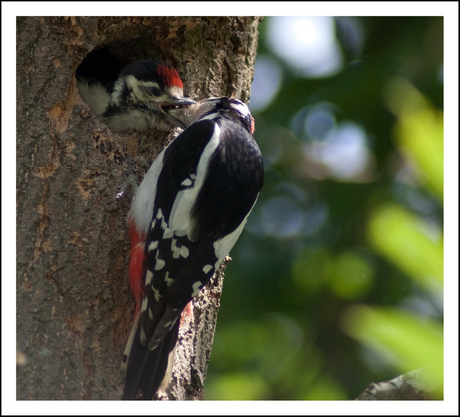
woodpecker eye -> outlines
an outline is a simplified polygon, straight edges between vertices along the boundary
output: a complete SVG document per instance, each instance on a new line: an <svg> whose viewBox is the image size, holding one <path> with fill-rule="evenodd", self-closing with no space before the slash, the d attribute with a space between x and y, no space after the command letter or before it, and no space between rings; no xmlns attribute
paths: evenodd
<svg viewBox="0 0 460 417"><path fill-rule="evenodd" d="M152 86L150 87L149 88L149 93L152 94L152 95L157 97L161 95L161 90L157 87Z"/></svg>

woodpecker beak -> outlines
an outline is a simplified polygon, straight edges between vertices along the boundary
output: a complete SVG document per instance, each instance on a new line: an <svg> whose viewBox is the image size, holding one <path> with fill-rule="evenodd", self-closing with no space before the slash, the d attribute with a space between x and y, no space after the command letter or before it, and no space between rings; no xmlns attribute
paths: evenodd
<svg viewBox="0 0 460 417"><path fill-rule="evenodd" d="M185 118L186 109L191 105L197 103L193 100L188 98L175 98L175 97L171 99L160 104L160 106L163 111L172 121L173 123L182 128L186 128L187 127L183 120L180 120Z"/></svg>

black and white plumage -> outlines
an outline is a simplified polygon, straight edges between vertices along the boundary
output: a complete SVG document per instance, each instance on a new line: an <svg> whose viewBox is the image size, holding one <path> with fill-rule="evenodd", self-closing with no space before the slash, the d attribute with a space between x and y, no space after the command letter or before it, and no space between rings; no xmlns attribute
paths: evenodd
<svg viewBox="0 0 460 417"><path fill-rule="evenodd" d="M181 313L187 305L209 281L237 240L256 201L263 183L264 171L260 150L252 135L253 129L253 119L247 106L239 100L227 98L213 98L194 106L195 115L198 119L185 130L157 157L141 184L133 202L129 215L133 249L130 269L132 286L138 307L135 322L125 350L123 361L126 371L125 399L151 399L160 387L168 367L172 365L172 353L176 344ZM137 247L145 257L141 262L135 252ZM170 376L166 376L163 388L167 386Z"/></svg>
<svg viewBox="0 0 460 417"><path fill-rule="evenodd" d="M195 101L183 97L183 85L177 70L161 61L156 59L149 59L137 61L123 68L118 61L105 48L89 54L76 71L77 87L80 95L90 108L92 112L114 132L123 133L129 133L133 131L145 132L151 129L169 130L175 127L185 128L186 126L181 119L185 107L191 105Z"/></svg>

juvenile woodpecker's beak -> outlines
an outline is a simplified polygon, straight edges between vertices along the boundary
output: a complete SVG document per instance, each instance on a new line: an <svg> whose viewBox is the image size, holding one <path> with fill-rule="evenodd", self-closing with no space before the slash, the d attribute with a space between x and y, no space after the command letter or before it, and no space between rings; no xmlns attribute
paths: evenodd
<svg viewBox="0 0 460 417"><path fill-rule="evenodd" d="M172 121L178 126L182 128L188 127L184 121L186 119L185 114L188 107L196 103L194 100L187 98L178 98L174 97L169 100L162 103L160 105L161 108Z"/></svg>

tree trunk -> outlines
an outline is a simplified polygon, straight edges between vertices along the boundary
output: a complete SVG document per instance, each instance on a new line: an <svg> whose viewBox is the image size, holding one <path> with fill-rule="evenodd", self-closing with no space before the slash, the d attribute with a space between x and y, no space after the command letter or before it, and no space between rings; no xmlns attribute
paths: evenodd
<svg viewBox="0 0 460 417"><path fill-rule="evenodd" d="M77 93L75 71L87 53L97 47L106 46L123 64L149 57L160 57L177 68L184 83L186 96L199 99L215 96L232 96L248 102L256 52L258 18L240 17L197 18L177 17L17 17L17 348L25 357L25 363L17 369L17 399L73 399L121 399L124 378L120 370L123 349L132 323L134 307L128 279L129 245L125 222L133 193L155 157L177 131L169 134L159 132L125 135L114 134L92 115ZM169 399L203 399L203 386L211 350L223 279L223 268L197 298L191 315L181 331Z"/></svg>

